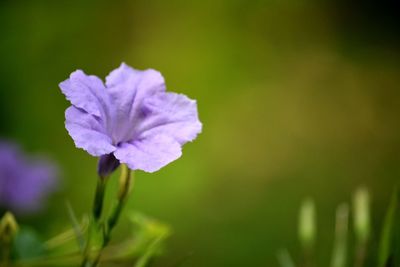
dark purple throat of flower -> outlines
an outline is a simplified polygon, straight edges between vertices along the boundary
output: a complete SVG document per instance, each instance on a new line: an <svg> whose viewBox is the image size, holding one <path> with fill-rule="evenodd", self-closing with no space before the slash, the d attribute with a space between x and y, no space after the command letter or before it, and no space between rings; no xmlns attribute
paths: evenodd
<svg viewBox="0 0 400 267"><path fill-rule="evenodd" d="M100 157L98 164L98 173L99 177L104 178L108 177L109 176L118 168L120 164L119 160L115 158L115 156L111 153L112 154L107 154Z"/></svg>

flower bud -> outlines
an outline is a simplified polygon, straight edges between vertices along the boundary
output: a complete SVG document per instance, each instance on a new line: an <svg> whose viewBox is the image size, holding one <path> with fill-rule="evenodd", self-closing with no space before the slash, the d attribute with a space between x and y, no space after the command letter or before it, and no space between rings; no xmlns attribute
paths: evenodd
<svg viewBox="0 0 400 267"><path fill-rule="evenodd" d="M132 173L130 169L124 164L122 166L121 174L119 180L119 190L118 197L119 201L124 202L127 197L128 193L129 194L132 184Z"/></svg>
<svg viewBox="0 0 400 267"><path fill-rule="evenodd" d="M369 198L369 194L366 188L360 187L356 192L353 198L354 225L354 230L359 243L363 243L367 241L369 237L370 233L370 223Z"/></svg>
<svg viewBox="0 0 400 267"><path fill-rule="evenodd" d="M120 164L120 163L115 157L112 153L110 154L104 155L100 157L98 164L98 174L101 178L105 178L109 176L117 169Z"/></svg>
<svg viewBox="0 0 400 267"><path fill-rule="evenodd" d="M303 247L307 250L311 249L314 244L316 236L316 224L315 205L313 199L307 198L302 204L300 209L299 220L298 232L300 241Z"/></svg>
<svg viewBox="0 0 400 267"><path fill-rule="evenodd" d="M8 212L7 211L1 219L0 224L0 241L5 244L10 243L13 239L18 231L18 225L12 213Z"/></svg>
<svg viewBox="0 0 400 267"><path fill-rule="evenodd" d="M108 225L108 233L105 238L105 243L107 244L109 242L111 229L112 230L114 228L118 221L122 210L125 204L132 186L132 173L130 169L124 164L122 164L121 167L121 172L119 180L119 184L118 201L112 210L112 211L107 223Z"/></svg>

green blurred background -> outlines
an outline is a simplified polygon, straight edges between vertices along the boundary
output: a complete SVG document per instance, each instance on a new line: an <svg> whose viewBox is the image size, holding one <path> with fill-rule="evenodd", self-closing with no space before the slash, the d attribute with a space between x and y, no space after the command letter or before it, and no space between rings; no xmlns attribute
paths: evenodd
<svg viewBox="0 0 400 267"><path fill-rule="evenodd" d="M394 1L331 1L295 0L155 1L0 1L0 136L16 141L33 154L45 154L57 161L62 171L62 188L45 210L35 216L20 218L21 222L31 224L46 236L50 236L65 228L68 217L64 203L67 198L80 215L89 210L96 181L96 159L76 148L64 127L64 111L68 104L57 85L76 69L103 77L123 61L139 69L154 68L163 73L169 90L184 93L197 100L204 129L196 141L185 146L183 157L155 174L136 173L135 187L129 205L133 208L170 224L174 230L165 255L157 261L157 266L170 266L186 258L186 266L277 266L276 252L284 246L295 254L299 249L296 231L299 204L308 195L317 201L319 263L325 262L330 255L336 205L351 200L351 193L361 184L371 189L374 226L380 224L394 184L400 180L400 64L398 3ZM373 232L373 244L379 233Z"/></svg>

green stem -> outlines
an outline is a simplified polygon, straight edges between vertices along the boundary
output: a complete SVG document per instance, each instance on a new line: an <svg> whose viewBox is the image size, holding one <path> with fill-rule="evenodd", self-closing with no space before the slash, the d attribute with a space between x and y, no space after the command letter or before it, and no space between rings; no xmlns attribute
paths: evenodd
<svg viewBox="0 0 400 267"><path fill-rule="evenodd" d="M88 237L85 246L83 258L82 262L80 266L83 267L90 267L95 266L97 265L93 265L90 261L91 243L91 237L93 229L93 226L97 228L98 228L102 213L106 187L108 179L108 177L99 177L97 181L95 196L94 198L92 212L93 218L93 222L90 223L88 231Z"/></svg>
<svg viewBox="0 0 400 267"><path fill-rule="evenodd" d="M108 179L106 178L100 177L98 180L93 206L93 215L95 222L98 222L100 220L103 208L104 197L105 193L106 185Z"/></svg>
<svg viewBox="0 0 400 267"><path fill-rule="evenodd" d="M102 225L103 227L103 241L102 246L100 250L94 259L90 267L96 267L100 261L101 256L104 249L108 244L110 242L112 230L114 229L118 222L122 211L128 198L132 183L132 174L129 168L125 165L121 165L122 171L119 180L119 186L118 199L117 203L114 207L106 223ZM89 267L87 266L81 266L84 267Z"/></svg>
<svg viewBox="0 0 400 267"><path fill-rule="evenodd" d="M111 233L118 221L123 208L125 203L125 201L118 201L118 203L114 208L112 212L112 214L107 222L107 229L105 233L104 238L103 247L105 247L109 242L111 237Z"/></svg>
<svg viewBox="0 0 400 267"><path fill-rule="evenodd" d="M113 229L117 223L121 212L124 205L120 202L118 202L118 203L114 208L111 216L107 222L107 225L104 225L103 232L103 240L101 248L99 252L96 256L93 262L93 267L97 266L100 261L101 256L103 251L110 241L111 239L111 233Z"/></svg>

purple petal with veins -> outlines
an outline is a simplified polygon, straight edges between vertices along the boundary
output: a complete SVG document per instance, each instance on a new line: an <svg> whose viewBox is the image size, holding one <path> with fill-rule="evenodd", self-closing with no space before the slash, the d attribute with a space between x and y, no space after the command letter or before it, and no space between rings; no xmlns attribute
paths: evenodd
<svg viewBox="0 0 400 267"><path fill-rule="evenodd" d="M134 69L123 63L120 67L112 71L106 78L105 84L95 76L89 76L79 70L71 74L70 78L60 84L60 88L72 105L66 112L66 127L76 146L85 150L93 156L103 156L111 154L121 163L126 163L132 170L142 170L148 172L154 172L180 157L183 144L195 139L202 129L202 125L199 121L196 102L181 94L167 92L163 76L157 71L150 69L142 71Z"/></svg>

